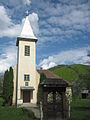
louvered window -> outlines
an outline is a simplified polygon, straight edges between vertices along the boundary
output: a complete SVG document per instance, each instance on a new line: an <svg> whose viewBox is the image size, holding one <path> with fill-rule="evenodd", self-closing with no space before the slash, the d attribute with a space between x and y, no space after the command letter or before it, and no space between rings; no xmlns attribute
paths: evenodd
<svg viewBox="0 0 90 120"><path fill-rule="evenodd" d="M30 56L30 46L25 46L25 56Z"/></svg>

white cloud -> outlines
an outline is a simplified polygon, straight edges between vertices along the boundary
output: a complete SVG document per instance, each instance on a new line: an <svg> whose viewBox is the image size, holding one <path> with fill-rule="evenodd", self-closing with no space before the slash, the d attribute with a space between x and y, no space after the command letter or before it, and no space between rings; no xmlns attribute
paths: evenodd
<svg viewBox="0 0 90 120"><path fill-rule="evenodd" d="M90 64L90 57L86 55L89 53L87 52L89 48L78 48L80 49L75 49L64 51L61 52L56 55L50 56L48 58L41 60L40 65L39 63L39 68L40 66L44 69L47 69L54 66L62 64L75 64L73 63L78 64Z"/></svg>
<svg viewBox="0 0 90 120"><path fill-rule="evenodd" d="M6 10L4 7L5 6L0 6L0 37L12 37L10 38L17 37L19 35L20 35L21 30L23 25L23 20L24 22L25 18L23 18L21 23L19 24L15 24L11 18L10 19L10 15L9 17ZM32 27L33 25L33 30L36 35L37 35L39 30L38 23L38 15L35 13L33 13L29 15L29 16L31 23Z"/></svg>
<svg viewBox="0 0 90 120"><path fill-rule="evenodd" d="M43 64L41 67L44 69L48 69L57 65L53 62L51 62L47 64Z"/></svg>
<svg viewBox="0 0 90 120"><path fill-rule="evenodd" d="M38 36L39 32L39 27L38 23L39 17L38 19L38 14L37 14L33 12L33 13L29 15L29 19L31 23L32 28L36 36Z"/></svg>
<svg viewBox="0 0 90 120"><path fill-rule="evenodd" d="M81 37L83 36L82 40L85 38L83 37L88 37L89 39L89 36L84 33L88 32L86 33L90 32L90 1L80 0L63 0L65 1L60 0L58 3L48 2L48 1L46 2L42 0L41 4L43 7L40 11L41 17L44 19L40 21L40 36L43 40L40 39L40 43L43 44L45 42L50 42L48 41L54 42L51 40L55 37L54 36L58 36L58 39L56 39L57 43L59 41L60 43L59 38L65 38L62 40L68 40L69 37L71 41L73 37L77 39L78 37L78 40L81 35ZM45 39L42 37L47 37L45 36L51 36L53 37ZM43 12L42 10L43 8Z"/></svg>
<svg viewBox="0 0 90 120"><path fill-rule="evenodd" d="M16 52L17 54L17 50L15 46L10 46L7 48L3 48L4 50L3 49L4 53L0 55L0 73L5 71L6 70L11 66L15 66L16 64L17 56Z"/></svg>
<svg viewBox="0 0 90 120"><path fill-rule="evenodd" d="M15 7L20 6L30 5L31 1L32 0L0 0L1 3L5 3L7 6L11 6Z"/></svg>
<svg viewBox="0 0 90 120"><path fill-rule="evenodd" d="M23 0L25 5L30 5L31 1L32 0Z"/></svg>
<svg viewBox="0 0 90 120"><path fill-rule="evenodd" d="M8 15L5 8L3 7L5 6L0 6L0 37L7 37L5 36L10 37L17 37L17 35L19 35L21 28L21 24L14 24L10 17L9 15L8 17Z"/></svg>

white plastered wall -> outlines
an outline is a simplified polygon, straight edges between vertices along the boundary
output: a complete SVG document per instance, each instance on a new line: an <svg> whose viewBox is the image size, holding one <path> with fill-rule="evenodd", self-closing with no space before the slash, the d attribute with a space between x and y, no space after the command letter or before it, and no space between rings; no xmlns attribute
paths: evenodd
<svg viewBox="0 0 90 120"><path fill-rule="evenodd" d="M35 58L36 57L35 54L36 49L35 51L36 46L35 45L36 43L32 41L20 41L19 39L19 44L18 48L19 46L19 50L18 53L19 51L18 62L18 80L17 95L17 104L22 104L23 102L22 98L21 97L21 91L20 87L25 86L24 75L25 74L30 74L30 78L29 85L30 87L34 87L33 96L32 100L31 98L31 103L37 103L37 90L38 82L37 82L38 80L36 78L36 74L37 74L36 69ZM30 47L30 56L26 56L24 55L25 49L25 45L31 46Z"/></svg>

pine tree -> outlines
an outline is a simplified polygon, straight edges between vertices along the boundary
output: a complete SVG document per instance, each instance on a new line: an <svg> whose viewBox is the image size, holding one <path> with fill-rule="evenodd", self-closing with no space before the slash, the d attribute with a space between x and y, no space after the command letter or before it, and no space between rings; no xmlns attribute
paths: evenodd
<svg viewBox="0 0 90 120"><path fill-rule="evenodd" d="M8 83L9 83L8 79L9 75L8 77L9 74L7 73L9 73L7 69L4 74L3 89L3 97L6 103L8 100Z"/></svg>
<svg viewBox="0 0 90 120"><path fill-rule="evenodd" d="M9 96L10 100L12 100L13 94L13 71L12 67L10 67L9 72Z"/></svg>
<svg viewBox="0 0 90 120"><path fill-rule="evenodd" d="M3 88L3 97L5 101L5 103L9 105L12 104L13 90L13 70L12 67L9 68L9 72L7 69L4 74Z"/></svg>

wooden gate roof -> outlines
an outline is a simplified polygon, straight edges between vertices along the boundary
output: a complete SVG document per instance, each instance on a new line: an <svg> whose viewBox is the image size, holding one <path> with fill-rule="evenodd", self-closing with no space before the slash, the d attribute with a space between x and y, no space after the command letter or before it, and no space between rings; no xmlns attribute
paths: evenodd
<svg viewBox="0 0 90 120"><path fill-rule="evenodd" d="M54 87L52 86L61 87L68 87L72 85L67 81L59 77L53 73L49 70L38 70L39 73L44 73L46 77L46 81L45 79L42 83L42 85L47 85L48 87L50 86Z"/></svg>

